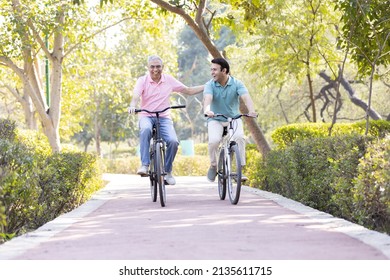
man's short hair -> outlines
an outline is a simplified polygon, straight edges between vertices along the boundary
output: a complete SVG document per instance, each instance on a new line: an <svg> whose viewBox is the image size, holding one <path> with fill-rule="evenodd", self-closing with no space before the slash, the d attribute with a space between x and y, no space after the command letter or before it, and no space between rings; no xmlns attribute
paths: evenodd
<svg viewBox="0 0 390 280"><path fill-rule="evenodd" d="M148 55L147 64L149 65L151 61L155 60L159 60L161 63L162 65L163 63L163 62L161 58L157 55L150 55L149 57Z"/></svg>
<svg viewBox="0 0 390 280"><path fill-rule="evenodd" d="M217 64L221 66L221 72L224 69L226 69L226 73L229 74L230 70L230 67L228 62L223 58L215 58L211 60L211 63Z"/></svg>

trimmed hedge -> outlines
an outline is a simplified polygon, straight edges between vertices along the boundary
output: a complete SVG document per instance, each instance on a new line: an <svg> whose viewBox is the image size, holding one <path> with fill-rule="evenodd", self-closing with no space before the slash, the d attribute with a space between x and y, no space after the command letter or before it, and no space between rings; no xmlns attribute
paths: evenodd
<svg viewBox="0 0 390 280"><path fill-rule="evenodd" d="M52 154L50 147L45 136L34 131L17 130L15 124L7 120L0 120L0 147L0 243L13 237L35 229L62 214L74 209L89 199L92 194L103 186L101 176L101 168L99 159L94 155L80 152L65 148L62 153Z"/></svg>
<svg viewBox="0 0 390 280"><path fill-rule="evenodd" d="M368 144L367 152L363 158L361 158L358 167L358 174L354 181L353 196L354 199L355 217L358 223L362 224L369 228L385 232L390 233L390 134L383 139L378 140Z"/></svg>
<svg viewBox="0 0 390 280"><path fill-rule="evenodd" d="M368 228L383 232L390 233L390 144L389 136L381 139L372 136L366 137L362 135L353 134L330 137L324 137L305 139L298 139L285 148L272 150L264 160L253 151L247 167L250 185L261 189L280 194L314 208L362 225Z"/></svg>
<svg viewBox="0 0 390 280"><path fill-rule="evenodd" d="M322 137L327 137L329 134L330 123L299 123L297 124L292 124L283 126L278 128L272 132L271 137L273 141L277 146L279 148L284 148L290 145L297 140L304 139ZM354 134L364 135L366 130L366 120L354 123L336 123L332 129L332 133L331 136L336 136ZM382 138L387 134L390 133L390 122L383 120L371 120L369 124L368 136L372 136Z"/></svg>

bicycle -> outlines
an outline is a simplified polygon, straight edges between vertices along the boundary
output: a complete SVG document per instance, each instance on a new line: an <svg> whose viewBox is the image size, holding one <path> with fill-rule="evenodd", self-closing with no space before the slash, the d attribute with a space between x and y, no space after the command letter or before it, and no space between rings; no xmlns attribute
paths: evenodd
<svg viewBox="0 0 390 280"><path fill-rule="evenodd" d="M166 195L165 182L164 178L166 174L165 169L165 155L166 145L162 138L160 134L160 114L164 112L169 109L174 109L185 108L185 105L178 105L176 106L170 106L162 110L158 111L150 111L146 109L135 109L136 113L143 111L155 116L156 120L152 130L152 140L150 144L150 166L148 175L150 180L150 186L152 201L155 202L157 201L157 186L160 200L161 207L165 207L166 203Z"/></svg>
<svg viewBox="0 0 390 280"><path fill-rule="evenodd" d="M214 114L214 117L222 117L226 119L228 123L224 128L221 141L218 150L217 170L218 184L218 191L220 199L224 200L226 196L226 191L228 190L230 202L235 205L238 203L241 191L242 175L242 170L241 159L238 145L232 138L234 134L233 121L245 116L246 117L253 117L248 114L240 114L234 117L229 117L222 114Z"/></svg>

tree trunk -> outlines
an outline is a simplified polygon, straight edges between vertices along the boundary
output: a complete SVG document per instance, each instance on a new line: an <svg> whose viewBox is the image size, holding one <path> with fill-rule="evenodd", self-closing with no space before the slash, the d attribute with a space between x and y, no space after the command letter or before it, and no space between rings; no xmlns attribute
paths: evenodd
<svg viewBox="0 0 390 280"><path fill-rule="evenodd" d="M53 152L60 152L61 148L60 142L59 131L61 99L62 68L64 41L61 27L65 25L65 6L70 3L63 2L63 7L59 9L56 17L56 21L58 25L54 32L53 51L49 51L44 42L37 32L32 19L22 17L26 14L25 7L17 0L12 0L12 6L16 18L22 26L17 32L23 45L21 51L24 64L23 69L18 67L11 58L5 57L0 57L0 61L2 62L17 74L21 79L26 93L30 96L31 100L35 107L43 127L43 131L47 137ZM40 48L50 60L52 68L51 72L52 76L52 80L50 96L51 103L49 107L44 98L45 94L42 85L42 79L35 60L37 50L33 49L32 40L40 44Z"/></svg>
<svg viewBox="0 0 390 280"><path fill-rule="evenodd" d="M22 98L24 102L21 103L24 111L26 125L28 129L34 130L38 130L38 128L37 119L36 119L34 107L32 103L31 98L29 95L25 93Z"/></svg>
<svg viewBox="0 0 390 280"><path fill-rule="evenodd" d="M265 137L265 136L257 122L255 118L246 118L245 116L244 121L247 126L249 131L250 131L254 141L263 156L265 158L271 149ZM240 111L243 113L248 113L248 110L244 102L240 102Z"/></svg>
<svg viewBox="0 0 390 280"><path fill-rule="evenodd" d="M100 157L102 157L101 144L101 127L98 116L100 115L96 113L94 121L95 125L95 139L96 143L95 143L97 155Z"/></svg>
<svg viewBox="0 0 390 280"><path fill-rule="evenodd" d="M313 82L311 78L310 71L308 68L307 78L309 87L309 89L310 99L312 111L312 120L315 124L317 121L316 114L315 97L314 99L313 84L312 86Z"/></svg>
<svg viewBox="0 0 390 280"><path fill-rule="evenodd" d="M26 93L27 88L23 88L23 94L21 94L19 89L15 88L13 88L9 85L5 85L5 86L8 90L16 99L21 105L23 109L25 119L25 123L27 128L33 130L38 130L37 121L35 114L34 106L33 106L31 98L27 92Z"/></svg>

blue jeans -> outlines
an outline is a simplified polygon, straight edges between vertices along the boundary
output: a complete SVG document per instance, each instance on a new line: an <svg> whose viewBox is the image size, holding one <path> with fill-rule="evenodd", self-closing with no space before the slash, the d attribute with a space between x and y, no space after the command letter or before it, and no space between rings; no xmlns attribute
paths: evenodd
<svg viewBox="0 0 390 280"><path fill-rule="evenodd" d="M172 172L172 168L173 162L177 152L179 143L173 124L172 120L168 118L160 118L160 132L162 138L166 144L165 165L165 172ZM142 165L150 165L150 160L149 149L152 136L152 128L156 121L156 117L140 117L139 121L140 137L140 153Z"/></svg>

